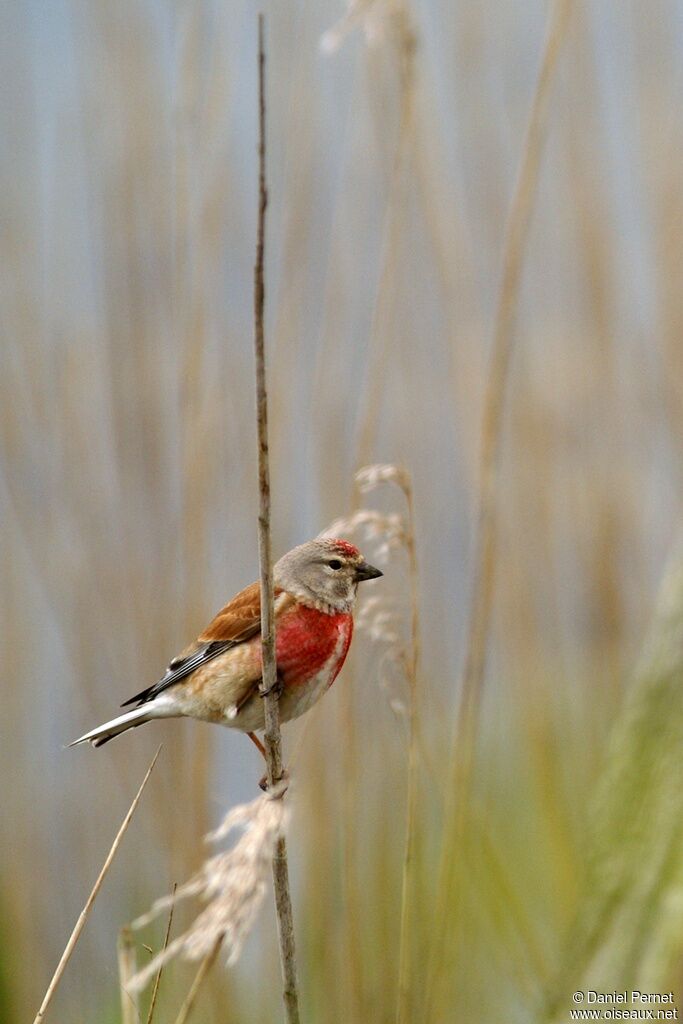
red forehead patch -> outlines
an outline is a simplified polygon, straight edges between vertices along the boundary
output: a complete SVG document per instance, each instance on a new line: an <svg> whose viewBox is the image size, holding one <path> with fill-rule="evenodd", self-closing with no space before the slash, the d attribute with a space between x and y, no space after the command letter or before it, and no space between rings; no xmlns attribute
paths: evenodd
<svg viewBox="0 0 683 1024"><path fill-rule="evenodd" d="M334 539L330 541L330 545L339 552L353 558L360 556L360 551L351 543L342 539Z"/></svg>

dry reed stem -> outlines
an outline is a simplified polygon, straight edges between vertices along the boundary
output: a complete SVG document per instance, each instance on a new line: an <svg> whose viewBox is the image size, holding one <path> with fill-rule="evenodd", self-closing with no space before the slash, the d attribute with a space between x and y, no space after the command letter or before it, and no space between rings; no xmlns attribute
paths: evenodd
<svg viewBox="0 0 683 1024"><path fill-rule="evenodd" d="M93 905L139 802L145 787L162 749L160 744L151 762L135 797L121 825L85 905L79 916L48 987L40 1007L34 1019L34 1024L41 1024L70 958L81 934Z"/></svg>
<svg viewBox="0 0 683 1024"><path fill-rule="evenodd" d="M406 521L396 515L385 515L366 509L359 509L348 519L335 521L320 536L335 536L362 528L376 537L385 534L381 551L388 556L391 546L401 545L407 553L410 584L410 650L402 650L401 655L409 689L408 722L408 776L400 922L398 998L396 1013L397 1024L406 1024L411 1018L412 941L414 904L413 900L420 750L418 676L420 653L420 632L418 570L415 540L414 501L410 476L406 470L391 464L363 466L355 475L356 498L384 483L394 484L402 493L407 505ZM370 635L395 645L399 643L398 636L379 615L375 615L375 623L369 622ZM362 629L360 615L356 625Z"/></svg>
<svg viewBox="0 0 683 1024"><path fill-rule="evenodd" d="M496 312L493 344L483 410L480 447L476 545L474 560L472 602L460 701L454 732L445 826L439 874L439 908L432 961L438 963L448 924L449 900L453 869L464 827L482 695L494 589L497 540L496 518L503 419L510 362L514 343L514 322L524 257L539 174L550 89L566 33L573 0L556 0L550 12L540 71L532 102L519 173L510 209L503 248L503 271ZM426 1016L429 1021L434 983L434 966L427 992Z"/></svg>
<svg viewBox="0 0 683 1024"><path fill-rule="evenodd" d="M270 527L270 482L268 442L268 411L265 362L264 317L265 292L264 275L265 221L268 196L267 192L265 170L265 60L263 32L263 15L259 15L258 28L259 52L259 200L256 257L254 272L254 297L256 392L258 449L259 507L259 546L261 597L261 629L263 656L261 692L264 701L265 721L264 737L267 757L268 783L270 787L280 780L283 774L278 699L276 694L277 670L275 655L274 610L274 592Z"/></svg>
<svg viewBox="0 0 683 1024"><path fill-rule="evenodd" d="M454 777L469 773L477 714L482 694L487 639L489 631L495 575L495 561L497 538L496 509L503 416L509 367L514 341L514 318L534 196L538 180L550 85L565 35L569 13L573 0L557 0L553 8L540 74L533 101L520 172L512 203L503 252L503 275L497 310L492 355L483 412L477 523L477 543L471 617L461 703L457 723L452 768ZM459 756L462 748L467 756Z"/></svg>
<svg viewBox="0 0 683 1024"><path fill-rule="evenodd" d="M121 1024L140 1024L138 993L129 989L129 981L136 973L136 953L131 931L129 927L125 925L120 931L117 946L117 952L121 1006Z"/></svg>
<svg viewBox="0 0 683 1024"><path fill-rule="evenodd" d="M369 337L369 366L366 374L371 387L364 394L364 410L360 413L355 465L362 467L371 461L378 432L382 405L381 395L386 373L386 363L392 350L394 301L390 286L395 279L403 235L409 176L415 145L415 70L416 36L406 12L402 34L398 41L399 71L400 86L398 138L392 161L382 233L382 248L380 256L380 272L373 306ZM387 325L384 331L380 330L383 322Z"/></svg>
<svg viewBox="0 0 683 1024"><path fill-rule="evenodd" d="M341 697L341 731L344 738L341 755L343 824L342 863L343 908L341 914L343 929L341 943L346 952L343 962L346 974L346 999L342 1004L343 1018L362 1020L367 1016L364 1004L364 964L360 944L357 940L358 923L361 919L361 886L358 876L355 859L357 828L357 766L360 760L359 755L355 717L357 704L356 673L353 669Z"/></svg>
<svg viewBox="0 0 683 1024"><path fill-rule="evenodd" d="M196 1001L199 991L213 964L218 954L222 940L219 938L214 945L201 962L189 991L181 1007L175 1022L175 1024L186 1024Z"/></svg>
<svg viewBox="0 0 683 1024"><path fill-rule="evenodd" d="M409 1024L411 1017L411 998L413 934L414 890L419 774L419 707L418 678L420 651L420 637L418 571L415 538L414 504L412 486L408 478L400 484L407 503L407 526L405 542L408 554L411 598L411 651L406 663L406 672L409 688L408 724L409 728L408 753L408 777L405 840L403 864L399 952L397 1024Z"/></svg>
<svg viewBox="0 0 683 1024"><path fill-rule="evenodd" d="M392 160L382 234L379 277L373 305L369 337L369 365L367 371L369 386L362 395L364 405L359 413L355 465L363 468L372 458L383 408L382 391L391 346L388 341L393 335L394 305L391 284L395 280L403 235L411 159L414 148L416 35L408 19L404 19L398 41L399 73L400 83L398 137ZM353 686L347 685L343 698L344 772L344 817L346 824L344 839L345 897L345 940L348 952L347 961L351 979L351 997L355 1016L362 1018L368 1014L362 1004L363 978L363 961L360 944L356 939L356 923L360 918L360 898L361 886L357 877L355 854L358 780L357 775L358 756L355 719L357 698ZM356 486L352 500L353 512L359 511L359 492Z"/></svg>
<svg viewBox="0 0 683 1024"><path fill-rule="evenodd" d="M157 999L164 964L161 963L155 977L150 1004L146 1021L146 1024L152 1024L153 1017ZM166 951L169 943L174 911L174 903L171 902L166 930L162 949L162 953ZM177 883L174 883L172 896L174 897L177 889Z"/></svg>
<svg viewBox="0 0 683 1024"><path fill-rule="evenodd" d="M343 749L344 801L344 874L345 882L344 917L346 957L350 980L349 1003L355 1017L362 1019L367 1016L367 1008L363 1004L363 976L364 962L360 943L357 939L357 921L361 919L362 886L358 878L355 857L358 779L357 766L359 762L356 719L357 697L352 686L347 684L342 705L344 745ZM394 482L403 490L404 472L394 465L382 466L362 465L354 476L353 511L349 518L332 524L325 532L331 536L363 526L369 534L385 534L384 543L387 554L392 543L405 544L406 530L400 517L381 515L373 511L361 508L361 494L383 482ZM367 449L368 456L373 445L378 419L372 417L370 401L358 444L357 459ZM392 189L394 178L398 175L402 161L400 153L407 135L408 114L402 121L401 137L392 175ZM408 112L412 107L409 90L401 95L405 103L402 109ZM377 304L383 289L381 281L378 289ZM395 199L390 198L386 217ZM382 375L377 373L371 375L378 381Z"/></svg>
<svg viewBox="0 0 683 1024"><path fill-rule="evenodd" d="M264 19L259 13L258 26L259 169L259 202L256 257L254 275L254 299L256 386L259 494L259 548L261 591L261 628L263 671L261 686L265 718L264 741L266 753L268 786L277 786L283 776L281 737L279 719L279 699L276 692L277 674L274 623L274 592L270 528L270 486L264 327L264 311L265 297L264 274L265 220L267 202L266 173L266 131ZM285 836L281 835L277 842L272 866L283 984L283 997L286 1021L290 1024L298 1024L299 1016L294 931Z"/></svg>

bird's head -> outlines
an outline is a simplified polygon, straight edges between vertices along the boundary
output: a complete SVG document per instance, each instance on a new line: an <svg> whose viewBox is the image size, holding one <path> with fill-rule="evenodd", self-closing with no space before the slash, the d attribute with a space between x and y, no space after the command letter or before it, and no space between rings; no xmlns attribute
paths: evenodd
<svg viewBox="0 0 683 1024"><path fill-rule="evenodd" d="M290 593L303 603L332 614L351 611L355 600L358 582L383 576L382 572L366 562L359 550L347 541L336 539L317 539L296 547L281 558L274 567L274 579L275 585Z"/></svg>

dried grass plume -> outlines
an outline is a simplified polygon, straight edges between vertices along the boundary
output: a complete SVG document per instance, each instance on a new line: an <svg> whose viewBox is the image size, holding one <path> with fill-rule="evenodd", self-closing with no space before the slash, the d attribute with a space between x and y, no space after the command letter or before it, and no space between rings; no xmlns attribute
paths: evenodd
<svg viewBox="0 0 683 1024"><path fill-rule="evenodd" d="M414 44L414 33L410 16L405 0L349 0L347 11L338 22L323 34L320 41L321 50L326 53L334 53L341 47L348 35L358 28L363 31L367 45L374 48L390 40L409 46Z"/></svg>
<svg viewBox="0 0 683 1024"><path fill-rule="evenodd" d="M247 804L237 806L228 813L220 827L206 837L208 841L217 841L227 836L233 829L243 828L243 834L231 848L208 859L197 873L173 894L157 900L149 912L134 922L136 928L142 928L180 899L196 895L207 904L188 929L131 979L129 987L134 990L141 990L163 965L178 955L188 960L199 960L211 953L217 943L224 943L227 953L227 965L232 965L237 960L265 893L275 845L286 829L289 813L282 796L285 788L280 786Z"/></svg>

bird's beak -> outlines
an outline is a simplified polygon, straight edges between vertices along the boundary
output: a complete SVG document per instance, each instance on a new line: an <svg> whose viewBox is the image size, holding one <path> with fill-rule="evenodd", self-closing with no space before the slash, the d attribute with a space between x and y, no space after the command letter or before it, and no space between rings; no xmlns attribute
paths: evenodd
<svg viewBox="0 0 683 1024"><path fill-rule="evenodd" d="M357 566L355 571L356 575L356 581L359 582L378 578L383 576L383 572L371 565L365 561L363 561Z"/></svg>

